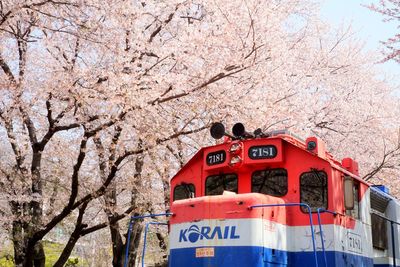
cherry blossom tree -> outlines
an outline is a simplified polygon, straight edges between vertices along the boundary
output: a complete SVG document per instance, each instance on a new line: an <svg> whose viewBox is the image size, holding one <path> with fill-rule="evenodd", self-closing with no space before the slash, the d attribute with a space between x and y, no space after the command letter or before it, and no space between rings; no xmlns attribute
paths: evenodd
<svg viewBox="0 0 400 267"><path fill-rule="evenodd" d="M117 151L116 146L123 130L137 131L134 135L128 135L123 138L132 137L134 147L139 135L150 135L146 124L136 128L134 121L149 111L157 113L157 109L161 109L160 104L176 99L181 96L166 97L151 95L133 102L138 95L128 99L110 87L107 81L115 79L115 87L126 91L115 71L116 67L121 74L129 72L118 61L108 62L120 48L110 51L108 45L112 39L100 39L103 29L105 33L113 27L101 29L99 22L106 12L107 4L103 9L101 1L92 3L47 1L17 2L2 2L1 36L4 47L0 63L4 80L1 117L8 143L9 157L5 157L2 166L2 182L9 206L8 212L13 216L10 222L16 266L30 266L39 241L59 223L76 213L75 228L56 266L63 266L78 238L108 225L103 223L91 226L84 222L84 217L93 201L105 195L106 201L111 193L107 191L122 164L130 157L144 153L148 149L174 138L202 130L205 126L193 125L189 120L178 131L168 134L160 131L139 148L130 147L126 140ZM90 153L93 149L101 152L101 138L107 139L107 134L112 137L107 162L103 162L103 154L99 153L100 171L99 180L83 181L94 168L87 162L94 159ZM113 210L109 225L115 223L133 210L133 204L121 213ZM139 61L146 62L152 56L137 50ZM137 82L150 71L143 67L139 74ZM146 82L142 82L144 87L132 90L146 90ZM147 118L148 123L161 123ZM118 126L124 122L131 127ZM143 104L147 105L148 110L144 110ZM66 166L71 171L63 171ZM123 31L124 42L127 36Z"/></svg>

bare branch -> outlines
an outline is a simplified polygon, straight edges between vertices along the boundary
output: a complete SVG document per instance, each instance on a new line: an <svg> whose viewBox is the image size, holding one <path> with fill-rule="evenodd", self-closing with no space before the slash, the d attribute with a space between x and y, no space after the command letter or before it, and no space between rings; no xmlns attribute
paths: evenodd
<svg viewBox="0 0 400 267"><path fill-rule="evenodd" d="M365 181L369 181L370 179L374 178L375 175L384 169L388 169L393 168L395 167L391 164L390 164L389 160L396 156L398 156L400 152L400 144L399 144L394 148L388 151L387 150L385 142L384 145L383 150L384 148L382 160L379 163L373 170L366 174L363 178Z"/></svg>
<svg viewBox="0 0 400 267"><path fill-rule="evenodd" d="M0 66L4 72L5 73L12 84L16 84L16 81L14 76L11 70L8 65L5 61L1 55L0 56Z"/></svg>
<svg viewBox="0 0 400 267"><path fill-rule="evenodd" d="M154 37L161 31L162 27L161 25L157 27L155 31L154 30L150 36L149 41L150 44L152 42Z"/></svg>
<svg viewBox="0 0 400 267"><path fill-rule="evenodd" d="M186 96L192 93L202 89L220 80L231 76L247 69L249 67L246 67L242 66L233 71L226 73L222 72L212 77L206 81L199 85L186 92L181 93L174 95L166 97L159 97L153 100L148 102L149 105L153 105L162 103L166 102Z"/></svg>
<svg viewBox="0 0 400 267"><path fill-rule="evenodd" d="M79 171L82 165L86 155L86 147L88 139L88 137L85 133L81 141L79 153L76 164L74 165L73 169L73 173L71 179L71 191L67 206L65 206L71 208L75 201L78 194L79 184Z"/></svg>
<svg viewBox="0 0 400 267"><path fill-rule="evenodd" d="M112 141L110 147L110 155L108 160L109 164L110 167L115 160L116 154L116 147L117 145L122 132L122 127L118 125L116 125L115 128L115 133L114 133Z"/></svg>
<svg viewBox="0 0 400 267"><path fill-rule="evenodd" d="M7 20L11 18L18 12L23 9L31 9L31 8L44 6L49 4L58 5L65 5L70 6L79 7L78 4L73 3L65 1L48 0L44 0L44 1L33 3L18 5L13 8L1 16L0 21L0 26L4 24Z"/></svg>
<svg viewBox="0 0 400 267"><path fill-rule="evenodd" d="M88 203L84 203L79 209L79 211L77 219L75 224L75 228L70 237L61 254L58 259L54 264L53 267L63 267L66 262L71 254L74 247L80 236L82 231L87 225L82 223L84 214Z"/></svg>
<svg viewBox="0 0 400 267"><path fill-rule="evenodd" d="M49 125L49 128L52 128L54 124L54 121L52 115L52 109L50 100L52 99L52 95L53 94L49 93L49 96L47 100L46 101L47 117Z"/></svg>
<svg viewBox="0 0 400 267"><path fill-rule="evenodd" d="M80 40L79 36L76 40L74 54L71 60L71 70L73 70L75 66L77 58L78 58L80 44L79 40Z"/></svg>
<svg viewBox="0 0 400 267"><path fill-rule="evenodd" d="M110 221L98 224L94 226L86 228L81 232L81 236L84 236L91 233L104 228L108 226L113 223L115 223L121 220L130 215L134 209L133 205L123 212L123 213L115 215L113 217Z"/></svg>
<svg viewBox="0 0 400 267"><path fill-rule="evenodd" d="M20 106L20 111L22 114L24 123L26 126L27 127L30 140L32 148L35 150L37 149L36 147L38 143L37 137L36 134L36 130L33 122L27 112L21 107Z"/></svg>
<svg viewBox="0 0 400 267"><path fill-rule="evenodd" d="M4 122L7 134L8 139L10 143L15 156L16 164L17 168L23 173L27 173L27 170L23 165L25 157L22 154L18 146L18 142L14 133L13 123L10 119L6 118L0 113L0 117Z"/></svg>
<svg viewBox="0 0 400 267"><path fill-rule="evenodd" d="M147 75L150 71L162 62L168 58L169 58L169 56L165 56L165 57L159 60L157 60L157 62L147 69L145 71L143 75Z"/></svg>
<svg viewBox="0 0 400 267"><path fill-rule="evenodd" d="M26 67L26 58L27 46L27 42L28 41L24 40L25 35L23 34L19 35L21 36L15 36L17 37L17 41L19 60L19 74L18 79L20 84L24 78L25 71ZM27 28L30 29L30 27Z"/></svg>
<svg viewBox="0 0 400 267"><path fill-rule="evenodd" d="M172 20L174 15L178 9L180 5L181 4L178 4L173 12L168 15L167 19L152 32L148 41L150 43L152 42L154 38L162 29L164 27Z"/></svg>
<svg viewBox="0 0 400 267"><path fill-rule="evenodd" d="M176 159L179 163L180 167L183 167L183 161L182 154L178 152L177 154L174 149L169 145L166 146L166 147L170 152Z"/></svg>
<svg viewBox="0 0 400 267"><path fill-rule="evenodd" d="M58 126L55 125L64 117L65 113L71 110L73 106L73 104L68 105L63 111L59 113L57 117L53 120L53 114L51 102L52 96L51 92L47 100L46 99L47 118L49 125L48 131L47 131L40 142L38 142L38 150L43 151L45 147L55 133L72 129L77 128L82 126L82 124L78 123L72 123L68 125Z"/></svg>

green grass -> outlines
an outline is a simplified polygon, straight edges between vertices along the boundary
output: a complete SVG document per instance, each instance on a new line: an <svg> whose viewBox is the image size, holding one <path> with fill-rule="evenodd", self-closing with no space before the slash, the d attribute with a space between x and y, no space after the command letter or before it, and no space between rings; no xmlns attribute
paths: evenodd
<svg viewBox="0 0 400 267"><path fill-rule="evenodd" d="M8 260L6 257L2 256L0 256L0 266L3 267L14 267L13 261L12 260Z"/></svg>
<svg viewBox="0 0 400 267"><path fill-rule="evenodd" d="M13 249L10 244L9 246L4 247L0 247L0 267L14 267L14 264L12 260L13 253Z"/></svg>
<svg viewBox="0 0 400 267"><path fill-rule="evenodd" d="M47 241L44 241L43 244L45 252L46 258L46 262L45 267L49 267L53 266L58 259L64 247L64 245ZM0 267L15 267L12 259L12 248L5 248L0 255ZM65 266L68 267L81 266L85 267L89 264L84 260L77 257L71 256L68 260Z"/></svg>
<svg viewBox="0 0 400 267"><path fill-rule="evenodd" d="M64 246L60 244L47 241L45 241L44 240L43 245L45 252L46 258L46 262L45 266L47 267L51 267L58 259L58 258L62 251Z"/></svg>

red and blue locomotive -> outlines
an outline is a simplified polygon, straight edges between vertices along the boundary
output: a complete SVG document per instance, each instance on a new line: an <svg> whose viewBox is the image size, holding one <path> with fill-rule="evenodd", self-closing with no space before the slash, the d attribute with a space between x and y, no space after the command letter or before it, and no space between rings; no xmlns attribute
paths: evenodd
<svg viewBox="0 0 400 267"><path fill-rule="evenodd" d="M224 142L214 146L202 148L171 180L171 211L169 241L170 250L169 267L191 267L202 266L206 267L301 266L400 266L399 231L400 204L396 199L390 196L384 186L373 186L360 179L357 162L348 157L339 162L326 151L324 143L316 137L310 137L303 141L285 131L278 131L267 133L257 130L253 133L247 133L242 124L237 124L232 128L233 136L226 134L223 124L217 123L211 129L212 136L217 139L225 137Z"/></svg>

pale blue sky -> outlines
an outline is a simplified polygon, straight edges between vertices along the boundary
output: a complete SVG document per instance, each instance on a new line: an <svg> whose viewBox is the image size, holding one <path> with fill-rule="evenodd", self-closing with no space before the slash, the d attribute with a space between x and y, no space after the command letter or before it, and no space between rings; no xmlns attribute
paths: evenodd
<svg viewBox="0 0 400 267"><path fill-rule="evenodd" d="M322 4L321 13L322 18L331 24L338 26L343 23L346 25L351 24L360 39L365 40L367 49L381 51L383 46L380 42L392 36L399 31L396 27L396 23L392 22L382 22L383 16L364 7L361 5L366 5L380 2L377 0L321 0ZM400 77L400 63L388 62L378 66L386 72Z"/></svg>

